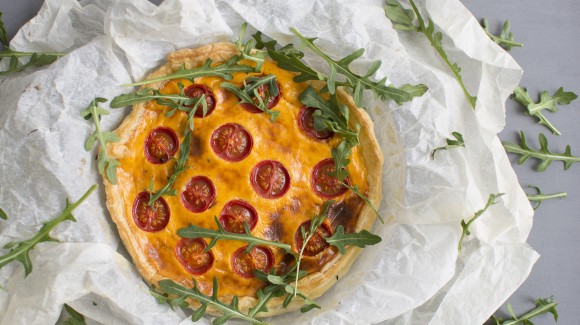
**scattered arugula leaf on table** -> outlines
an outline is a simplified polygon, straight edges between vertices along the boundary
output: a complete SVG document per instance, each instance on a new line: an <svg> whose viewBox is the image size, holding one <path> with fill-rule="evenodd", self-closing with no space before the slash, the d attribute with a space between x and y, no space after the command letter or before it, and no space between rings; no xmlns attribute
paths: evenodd
<svg viewBox="0 0 580 325"><path fill-rule="evenodd" d="M0 76L24 70L30 67L39 67L53 63L58 57L65 55L65 53L38 53L13 51L9 47L9 42L8 38L2 18L2 13L0 10L0 42L4 48L0 53L0 62L5 58L9 58L8 68L4 71L0 71ZM29 57L28 61L21 65L19 58Z"/></svg>
<svg viewBox="0 0 580 325"><path fill-rule="evenodd" d="M517 145L512 143L506 142L502 143L505 149L508 153L514 153L522 156L518 159L517 164L522 164L531 158L536 158L542 162L536 167L536 171L544 171L554 161L562 161L564 164L564 170L567 170L574 162L580 162L580 157L574 156L571 153L570 145L567 145L564 153L553 153L548 148L548 142L546 136L540 132L539 136L540 150L533 149L528 147L524 133L520 130L520 135L521 145Z"/></svg>
<svg viewBox="0 0 580 325"><path fill-rule="evenodd" d="M465 237L470 235L469 226L475 221L492 205L497 204L496 199L505 194L503 192L498 194L490 194L484 208L476 212L473 217L466 222L463 220L461 221L462 233L458 245L458 251L461 252L462 244Z"/></svg>
<svg viewBox="0 0 580 325"><path fill-rule="evenodd" d="M20 262L24 267L26 277L32 270L32 263L29 254L30 252L39 242L58 241L50 236L50 231L56 227L57 225L66 220L76 222L76 220L72 214L73 210L77 208L98 186L95 184L89 188L89 189L77 202L71 203L67 198L64 209L56 218L44 223L36 235L29 239L19 242L9 242L2 248L10 251L7 254L0 256L0 268L14 261Z"/></svg>
<svg viewBox="0 0 580 325"><path fill-rule="evenodd" d="M83 315L78 312L67 304L64 304L64 307L67 312L71 317L71 318L63 322L64 325L86 325L85 319Z"/></svg>
<svg viewBox="0 0 580 325"><path fill-rule="evenodd" d="M576 94L572 92L565 92L561 86L551 97L547 91L543 91L540 95L540 99L538 103L534 102L527 90L517 86L513 94L513 99L527 108L527 114L534 116L539 119L539 123L549 128L553 134L561 135L560 131L556 129L554 125L543 115L542 110L546 109L552 112L557 112L558 109L556 105L567 105L577 98Z"/></svg>
<svg viewBox="0 0 580 325"><path fill-rule="evenodd" d="M534 208L535 211L540 206L543 201L550 199L558 198L562 198L567 196L567 192L560 192L552 194L544 194L539 187L535 186L527 186L536 190L536 194L532 195L528 194L527 196L528 200L535 202L537 202L537 204Z"/></svg>
<svg viewBox="0 0 580 325"><path fill-rule="evenodd" d="M214 277L212 295L208 296L202 293L198 288L194 278L194 287L190 289L167 279L159 281L159 288L167 295L173 295L177 298L170 298L161 294L157 294L158 301L163 301L167 303L171 306L185 306L184 302L188 299L193 299L197 301L201 304L199 308L193 310L191 320L195 322L202 318L208 306L215 308L221 311L223 315L211 321L213 325L220 325L232 318L236 318L260 325L267 325L268 323L262 321L251 315L242 313L239 308L238 303L238 296L234 296L230 304L222 303L218 298L218 282L216 277Z"/></svg>
<svg viewBox="0 0 580 325"><path fill-rule="evenodd" d="M102 116L110 114L109 110L99 107L99 103L107 102L107 99L98 97L93 100L86 109L81 112L81 116L86 120L92 119L93 123L95 126L95 130L86 140L84 145L85 151L91 151L97 142L99 143L98 162L98 169L99 173L107 178L111 184L116 184L117 180L116 171L117 166L120 164L119 161L108 156L107 151L107 143L116 142L120 141L118 135L113 132L104 132L101 130L100 121Z"/></svg>
<svg viewBox="0 0 580 325"><path fill-rule="evenodd" d="M492 41L509 51L514 47L523 47L523 44L518 42L514 41L514 34L510 31L511 27L509 20L506 20L503 25L501 33L497 36L492 33L489 29L488 19L483 19L482 25L485 32Z"/></svg>
<svg viewBox="0 0 580 325"><path fill-rule="evenodd" d="M425 22L413 0L409 0L413 10L406 9L396 0L386 0L386 5L384 6L385 14L393 23L393 28L398 30L419 32L425 35L432 46L450 69L461 88L467 100L473 109L475 109L477 97L470 94L467 89L463 81L461 74L461 68L455 63L451 62L442 45L443 34L440 32L435 32L435 25L431 19L427 17L427 25ZM413 22L417 17L418 25Z"/></svg>
<svg viewBox="0 0 580 325"><path fill-rule="evenodd" d="M455 139L446 138L446 145L441 147L436 148L432 151L431 156L432 159L436 158L435 157L435 153L438 151L442 150L446 150L458 147L465 147L465 143L462 134L458 132L452 132L452 135Z"/></svg>
<svg viewBox="0 0 580 325"><path fill-rule="evenodd" d="M279 95L279 91L276 76L271 74L260 77L256 76L248 77L243 83L243 87L241 88L231 83L225 82L220 85L223 88L233 93L240 99L240 103L242 104L246 103L255 106L270 116L270 122L274 122L281 112L277 111L272 111L267 106L269 99ZM261 86L266 86L268 90L263 99L259 91Z"/></svg>
<svg viewBox="0 0 580 325"><path fill-rule="evenodd" d="M1 208L0 209L0 219L2 219L7 220L8 218L8 216L6 212Z"/></svg>
<svg viewBox="0 0 580 325"><path fill-rule="evenodd" d="M531 319L542 314L549 313L553 315L555 321L557 322L558 318L558 314L556 308L559 303L554 302L553 297L548 298L538 298L535 302L536 307L521 316L517 316L513 310L512 306L508 302L507 307L508 311L513 318L510 320L503 320L492 315L491 318L495 323L497 325L533 325L530 319Z"/></svg>

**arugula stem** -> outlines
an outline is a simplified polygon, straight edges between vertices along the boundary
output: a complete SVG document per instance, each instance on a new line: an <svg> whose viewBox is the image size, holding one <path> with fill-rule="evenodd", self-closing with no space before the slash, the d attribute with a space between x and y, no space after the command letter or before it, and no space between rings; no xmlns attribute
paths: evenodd
<svg viewBox="0 0 580 325"><path fill-rule="evenodd" d="M12 247L9 253L2 256L0 256L0 268L13 261L19 260L24 264L25 270L25 274L28 275L32 269L28 255L29 251L37 244L44 241L54 241L54 239L49 236L50 231L63 221L66 220L77 221L72 215L72 211L78 207L98 186L97 184L93 184L79 200L71 204L67 198L65 208L61 213L61 214L54 219L44 223L38 233L29 239L15 244L16 246L9 244L4 248Z"/></svg>
<svg viewBox="0 0 580 325"><path fill-rule="evenodd" d="M68 53L53 52L41 53L27 52L23 52L13 51L9 49L5 50L0 52L0 58L9 57L26 57L31 56L35 54L39 55L58 56L63 56L67 54Z"/></svg>
<svg viewBox="0 0 580 325"><path fill-rule="evenodd" d="M420 13L413 0L410 0L410 3L417 17L419 24L420 31L424 34L431 44L432 46L450 69L457 80L466 98L473 109L475 110L476 102L475 98L467 91L466 87L463 82L462 78L458 71L454 67L448 58L442 47L436 46L436 42L434 38L432 33L427 33L427 28L423 19Z"/></svg>
<svg viewBox="0 0 580 325"><path fill-rule="evenodd" d="M560 198L566 197L567 196L567 192L558 192L560 193L556 193L547 195L527 195L528 200L533 201L539 202L542 201L549 199Z"/></svg>
<svg viewBox="0 0 580 325"><path fill-rule="evenodd" d="M520 324L532 318L545 313L549 312L553 309L558 305L558 303L552 302L545 305L541 305L537 307L525 314L516 319L510 320L504 321L506 322L501 323L501 325L515 325Z"/></svg>

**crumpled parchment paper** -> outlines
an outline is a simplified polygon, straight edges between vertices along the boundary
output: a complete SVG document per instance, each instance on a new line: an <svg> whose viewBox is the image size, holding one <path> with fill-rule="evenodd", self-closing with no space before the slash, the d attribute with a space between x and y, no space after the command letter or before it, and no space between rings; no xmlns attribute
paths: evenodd
<svg viewBox="0 0 580 325"><path fill-rule="evenodd" d="M375 225L374 232L382 236L382 243L365 249L348 274L318 300L323 309L303 314L295 312L270 319L274 324L366 324L382 322L386 324L482 324L526 278L539 255L525 243L534 215L497 136L506 123L504 102L521 77L522 70L510 56L487 38L476 20L458 0L417 1L422 11L428 14L444 35L444 45L453 61L458 63L469 91L478 97L476 110L472 110L450 72L421 34L395 31L383 12L381 0L350 1L306 0L264 2L255 0L167 0L157 7L145 0L47 0L38 15L21 29L10 45L20 51L60 51L69 53L48 67L0 78L0 166L0 204L11 218L0 222L0 244L32 237L41 223L53 218L63 209L65 197L77 200L92 184L102 182L96 166L95 152L84 152L83 143L94 127L79 115L95 96L110 98L131 90L118 85L142 79L149 71L162 63L168 51L231 39L243 21L284 44L298 41L288 30L292 26L308 37L318 37L317 44L333 57L341 57L361 47L367 52L352 68L363 73L371 62L378 59L384 62L376 76L387 76L394 85L425 83L430 89L425 95L403 105L375 101L370 94L365 97L385 159L381 213L389 222ZM52 234L63 243L41 243L31 253L34 270L26 279L21 265L13 263L0 270L0 319L0 324L50 324L57 321L66 302L96 324L190 324L185 314L157 304L131 263L116 250L124 252L104 204L103 190L93 195L74 212L78 223L64 222ZM483 207L490 193L506 193L475 223L460 255L456 247L461 233L460 221ZM438 152L433 161L429 154L455 131L463 133L467 147ZM115 129L128 111L114 110L100 121L104 129ZM323 71L327 66L306 49L307 61Z"/></svg>

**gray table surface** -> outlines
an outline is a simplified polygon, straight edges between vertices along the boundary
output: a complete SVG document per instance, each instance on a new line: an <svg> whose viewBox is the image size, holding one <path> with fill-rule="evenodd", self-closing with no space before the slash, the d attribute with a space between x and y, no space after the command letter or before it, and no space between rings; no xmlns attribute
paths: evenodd
<svg viewBox="0 0 580 325"><path fill-rule="evenodd" d="M558 309L560 316L558 324L571 325L580 323L580 186L580 163L563 172L561 163L555 163L542 173L534 171L537 162L532 161L520 166L515 165L516 157L512 155L511 159L521 184L539 186L546 193L565 191L569 196L564 199L546 201L537 211L534 218L534 224L528 243L542 255L527 281L508 300L518 314L532 307L536 298L553 296L559 304ZM566 90L580 93L580 0L547 1L543 0L462 0L476 18L488 18L492 31L498 32L504 20L510 20L516 41L524 43L524 47L512 49L511 54L525 71L520 85L529 89L534 99L540 91L547 90L552 93L561 86ZM554 151L563 152L567 143L572 146L573 153L580 154L580 99L570 105L562 107L559 113L546 113L547 117L562 132L562 136L554 136L543 126L537 125L535 119L524 114L524 109L509 99L507 105L507 126L500 136L501 140L518 143L518 130L523 130L528 137L531 146L537 146L537 135L541 132L547 135L551 147ZM0 0L0 9L10 39L24 23L35 15L42 5L43 0ZM552 316L544 315L537 318L536 325L553 324ZM505 309L497 314L505 315Z"/></svg>

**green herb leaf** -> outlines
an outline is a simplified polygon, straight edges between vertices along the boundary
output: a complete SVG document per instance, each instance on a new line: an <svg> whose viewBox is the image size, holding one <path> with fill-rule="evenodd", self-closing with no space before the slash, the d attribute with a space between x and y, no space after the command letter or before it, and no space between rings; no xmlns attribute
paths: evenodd
<svg viewBox="0 0 580 325"><path fill-rule="evenodd" d="M75 310L67 304L64 304L64 307L67 312L71 317L71 318L63 322L64 325L86 325L85 319L84 316Z"/></svg>
<svg viewBox="0 0 580 325"><path fill-rule="evenodd" d="M527 195L528 200L535 202L538 202L534 209L535 210L539 207L544 200L552 199L557 198L562 198L567 196L567 192L561 192L547 195L543 193L539 187L535 186L529 186L527 187L532 188L536 190L536 194L534 195Z"/></svg>
<svg viewBox="0 0 580 325"><path fill-rule="evenodd" d="M540 133L539 136L540 149L539 150L528 148L523 131L520 131L521 146L511 143L503 143L505 150L510 153L521 155L516 164L522 164L531 158L536 158L542 162L536 167L537 171L544 171L554 161L558 160L564 162L564 170L567 170L574 162L580 162L580 157L573 156L571 153L571 149L569 145L567 145L564 153L554 153L549 151L547 138L544 134Z"/></svg>
<svg viewBox="0 0 580 325"><path fill-rule="evenodd" d="M30 252L38 243L56 240L50 236L50 231L56 227L57 225L66 220L76 222L76 220L72 214L73 210L81 204L97 187L96 183L76 202L70 203L68 199L66 200L65 207L61 214L54 219L43 224L38 233L31 238L20 242L12 242L7 244L2 248L10 250L7 254L0 256L0 268L14 261L17 261L23 264L26 277L32 270L32 264L29 255Z"/></svg>
<svg viewBox="0 0 580 325"><path fill-rule="evenodd" d="M433 150L431 154L431 158L434 159L435 157L435 153L440 150L446 150L458 147L465 147L465 145L463 137L459 132L452 132L452 136L456 139L455 140L448 138L446 138L446 145L441 147L439 147Z"/></svg>
<svg viewBox="0 0 580 325"><path fill-rule="evenodd" d="M513 32L510 32L511 25L509 21L507 20L504 22L501 33L498 37L490 32L488 23L487 19L483 19L483 24L484 30L490 39L507 50L511 50L514 47L521 47L524 45L521 43L513 41L514 37Z"/></svg>
<svg viewBox="0 0 580 325"><path fill-rule="evenodd" d="M397 30L414 31L418 31L419 29L413 22L415 18L414 10L403 8L401 4L396 0L386 0L386 3L384 9L386 17L390 19L393 25L393 28Z"/></svg>
<svg viewBox="0 0 580 325"><path fill-rule="evenodd" d="M400 104L412 100L413 97L422 95L428 88L424 85L404 85L401 89L386 85L386 77L377 82L371 80L370 78L378 69L380 65L379 60L373 63L366 74L362 76L355 73L350 70L349 65L364 53L364 49L360 49L337 61L331 58L314 44L314 38L307 38L302 35L295 29L291 27L291 31L301 40L303 45L307 47L317 54L329 64L330 76L319 78L323 75L317 72L317 79L327 81L328 91L334 95L336 86L342 86L350 89L354 95L355 103L359 108L363 106L361 93L363 89L372 91L376 97L382 100L393 100ZM334 77L338 74L344 76L345 82L337 82ZM309 77L313 77L310 73Z"/></svg>
<svg viewBox="0 0 580 325"><path fill-rule="evenodd" d="M414 15L404 8L395 0L391 0L386 3L385 12L388 19L395 18L393 22L393 26L395 29L407 31L416 31L424 34L439 55L450 69L458 82L467 100L473 109L475 109L477 98L469 94L461 76L461 68L455 63L451 62L443 47L442 42L443 34L440 32L435 32L435 25L428 17L426 25L424 18L421 15L413 0L410 1ZM418 21L418 25L414 25L412 22L415 16Z"/></svg>
<svg viewBox="0 0 580 325"><path fill-rule="evenodd" d="M259 30L258 32L251 36L256 40L255 48L260 50L265 48L266 50L275 52L276 54L280 54L286 56L295 56L301 59L304 55L304 53L296 49L291 43L276 50L277 41L271 39L266 41L262 39L262 34Z"/></svg>
<svg viewBox="0 0 580 325"><path fill-rule="evenodd" d="M7 220L8 218L8 216L6 212L1 208L0 209L0 219L2 219Z"/></svg>
<svg viewBox="0 0 580 325"><path fill-rule="evenodd" d="M319 95L315 89L309 86L300 94L299 98L304 105L319 109L313 113L315 129L319 131L328 130L333 132L347 140L350 147L354 147L360 143L358 137L359 133L358 130L355 131L349 128L348 123L349 119L348 110L344 105L339 104L335 95L331 95L331 101L326 101Z"/></svg>
<svg viewBox="0 0 580 325"><path fill-rule="evenodd" d="M461 220L462 233L458 245L458 251L461 252L462 243L465 237L469 235L470 235L469 226L476 220L492 205L497 204L496 199L504 195L504 193L500 193L498 194L490 194L488 198L488 200L484 208L476 212L474 216L466 223L465 220Z"/></svg>
<svg viewBox="0 0 580 325"><path fill-rule="evenodd" d="M538 298L535 302L536 307L535 308L520 316L517 316L513 310L512 306L508 302L507 307L508 311L513 319L504 321L500 318L493 316L491 317L497 325L516 325L520 324L525 325L533 325L530 319L545 313L551 313L556 321L558 320L558 315L556 307L559 303L554 302L553 297L548 298Z"/></svg>
<svg viewBox="0 0 580 325"><path fill-rule="evenodd" d="M244 81L244 85L241 89L231 83L221 83L221 87L228 90L236 95L240 100L241 104L246 103L255 106L270 116L270 121L273 123L280 113L279 111L273 111L268 108L267 104L270 98L275 97L279 95L279 90L277 84L277 80L275 75L266 75L262 77L253 76L249 77ZM259 92L260 86L267 86L267 93L265 90L263 95Z"/></svg>
<svg viewBox="0 0 580 325"><path fill-rule="evenodd" d="M186 69L184 64L177 72L156 78L144 80L140 82L122 85L125 86L137 86L166 80L182 78L191 80L193 82L195 78L207 76L211 76L220 77L226 80L232 80L232 73L243 72L254 72L254 68L249 66L237 64L239 57L235 56L223 64L215 66L211 66L212 61L209 59L201 66L196 68Z"/></svg>
<svg viewBox="0 0 580 325"><path fill-rule="evenodd" d="M256 43L256 39L250 39L245 43L242 41L247 27L247 23L243 23L240 30L238 39L235 43L240 53L238 60L248 60L252 61L256 63L255 72L260 72L264 62L265 62L265 56L263 52L254 50Z"/></svg>
<svg viewBox="0 0 580 325"><path fill-rule="evenodd" d="M9 46L9 42L5 26L2 20L2 16L3 12L1 10L0 13L0 43L6 48L10 47Z"/></svg>
<svg viewBox="0 0 580 325"><path fill-rule="evenodd" d="M291 246L287 244L279 242L271 241L256 237L252 235L248 226L245 222L244 225L245 233L242 234L227 232L216 217L214 215L214 219L218 228L218 230L203 228L190 224L188 227L179 229L176 234L184 238L212 238L212 240L205 249L205 251L209 251L219 240L235 240L249 243L248 251L257 245L262 245L278 247L289 253L293 254Z"/></svg>
<svg viewBox="0 0 580 325"><path fill-rule="evenodd" d="M336 230L334 234L330 237L326 238L326 242L333 246L337 247L340 253L345 255L346 251L345 246L349 245L352 246L356 246L362 248L366 247L368 245L374 245L381 242L381 237L373 234L367 231L368 230L363 230L357 233L351 233L345 234L343 225L339 225Z"/></svg>
<svg viewBox="0 0 580 325"><path fill-rule="evenodd" d="M213 284L213 291L211 297L204 294L198 289L197 284L194 279L194 287L189 289L172 281L167 279L159 281L160 289L167 294L176 296L176 298L168 299L168 304L175 306L181 306L186 299L194 299L200 303L201 307L194 311L192 318L194 322L200 318L200 314L203 315L199 310L200 308L205 314L205 310L209 305L221 311L224 315L211 322L215 325L222 324L230 318L236 318L250 322L253 324L266 325L268 324L252 316L244 314L239 310L238 303L238 297L235 295L230 304L221 303L218 298L218 283L217 278L214 277Z"/></svg>
<svg viewBox="0 0 580 325"><path fill-rule="evenodd" d="M108 179L111 184L116 184L117 180L116 173L116 167L120 164L119 161L108 156L106 147L108 143L121 141L120 139L114 132L105 132L101 131L100 120L103 115L108 115L109 111L98 106L99 104L107 101L108 100L100 97L94 99L85 110L81 111L81 116L87 120L92 119L95 126L95 131L85 140L85 151L91 151L98 140L100 146L98 156L98 169L99 173Z"/></svg>
<svg viewBox="0 0 580 325"><path fill-rule="evenodd" d="M335 148L331 149L331 154L334 160L335 164L335 168L334 172L330 173L331 175L335 177L342 182L345 178L349 176L349 172L346 168L350 162L349 158L352 152L351 149L346 140L344 140Z"/></svg>
<svg viewBox="0 0 580 325"><path fill-rule="evenodd" d="M559 135L561 134L549 120L543 115L542 110L546 109L553 112L559 111L556 105L567 105L578 97L574 92L565 92L561 86L554 94L555 95L550 96L547 91L543 91L540 95L540 101L536 103L532 100L527 90L518 86L514 91L514 100L526 107L528 114L539 119L539 124L545 125L547 127L551 130L553 134Z"/></svg>

